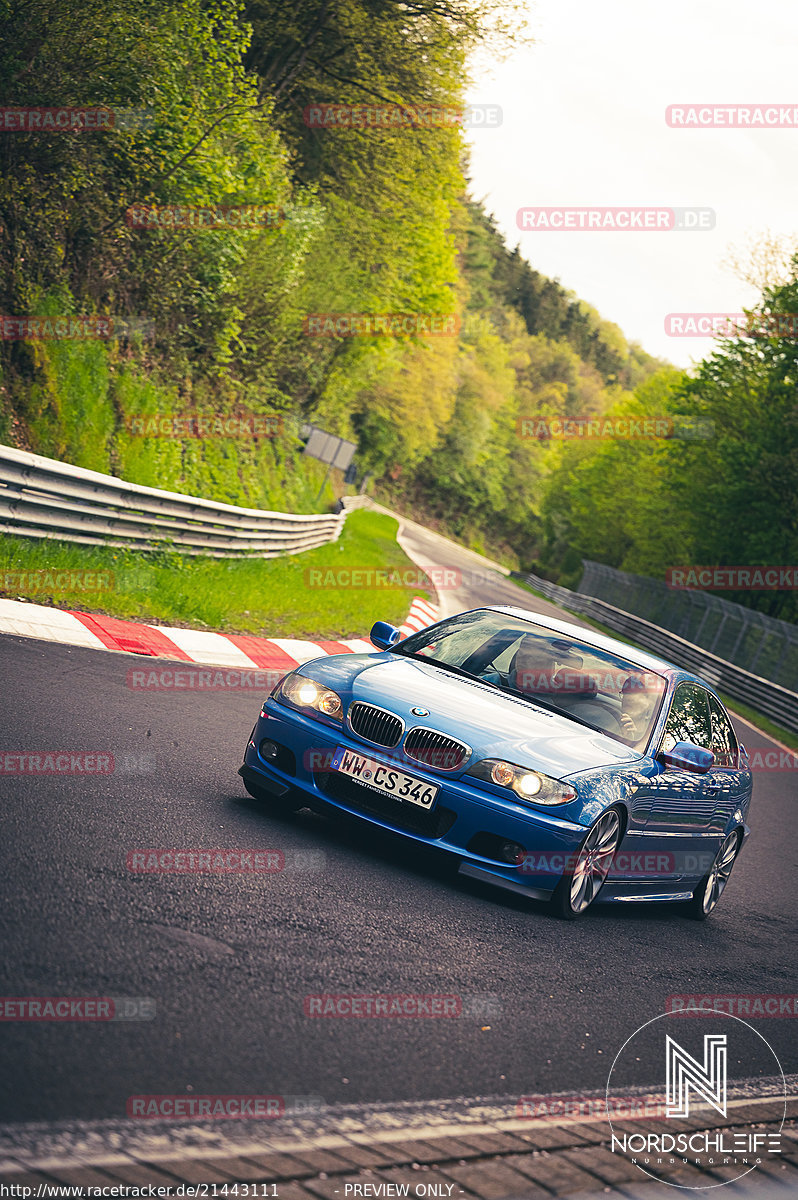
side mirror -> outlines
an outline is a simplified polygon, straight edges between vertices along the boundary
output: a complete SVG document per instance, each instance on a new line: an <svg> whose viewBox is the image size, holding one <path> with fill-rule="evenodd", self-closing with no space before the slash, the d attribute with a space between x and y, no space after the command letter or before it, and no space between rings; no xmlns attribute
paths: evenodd
<svg viewBox="0 0 798 1200"><path fill-rule="evenodd" d="M399 641L403 639L401 631L389 623L382 621L378 621L373 626L370 632L370 639L373 645L382 650L388 650Z"/></svg>
<svg viewBox="0 0 798 1200"><path fill-rule="evenodd" d="M668 751L661 750L656 757L667 768L676 768L699 774L706 774L714 762L714 753L688 741L679 741Z"/></svg>

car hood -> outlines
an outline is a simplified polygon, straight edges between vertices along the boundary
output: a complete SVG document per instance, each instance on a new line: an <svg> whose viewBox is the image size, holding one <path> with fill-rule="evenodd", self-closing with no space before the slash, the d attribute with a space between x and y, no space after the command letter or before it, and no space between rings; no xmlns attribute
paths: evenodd
<svg viewBox="0 0 798 1200"><path fill-rule="evenodd" d="M359 700L383 707L401 717L409 729L415 724L430 727L467 743L474 752L470 762L487 757L501 758L558 777L601 766L634 762L640 755L614 739L567 718L500 692L486 685L452 674L421 660L389 653L338 656L316 660L301 670L341 694L344 701ZM421 716L411 713L413 706L429 709L429 715Z"/></svg>

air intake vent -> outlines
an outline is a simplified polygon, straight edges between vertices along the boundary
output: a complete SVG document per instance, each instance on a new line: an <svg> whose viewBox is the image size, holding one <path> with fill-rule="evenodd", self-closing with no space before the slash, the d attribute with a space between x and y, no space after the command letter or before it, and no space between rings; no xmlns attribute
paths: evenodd
<svg viewBox="0 0 798 1200"><path fill-rule="evenodd" d="M360 737L374 744L390 748L397 746L401 739L404 727L402 720L393 714L381 708L362 702L355 702L349 707L348 720L351 728Z"/></svg>
<svg viewBox="0 0 798 1200"><path fill-rule="evenodd" d="M457 770L467 759L472 751L468 746L437 731L421 727L414 727L407 735L403 748L406 755L433 769L448 771Z"/></svg>

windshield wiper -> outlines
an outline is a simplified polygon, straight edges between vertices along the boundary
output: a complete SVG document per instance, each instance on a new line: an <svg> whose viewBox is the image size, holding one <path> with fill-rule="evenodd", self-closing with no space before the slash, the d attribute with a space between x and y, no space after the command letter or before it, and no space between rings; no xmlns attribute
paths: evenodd
<svg viewBox="0 0 798 1200"><path fill-rule="evenodd" d="M536 705L547 710L563 715L585 727L598 732L607 732L571 712L551 702L518 690L507 687L503 689L509 694L517 697L534 706Z"/></svg>
<svg viewBox="0 0 798 1200"><path fill-rule="evenodd" d="M482 678L469 672L458 666L415 652L408 653L403 651L398 651L408 657L412 657L435 666L442 670L450 672L493 688L500 688L500 685L488 680Z"/></svg>

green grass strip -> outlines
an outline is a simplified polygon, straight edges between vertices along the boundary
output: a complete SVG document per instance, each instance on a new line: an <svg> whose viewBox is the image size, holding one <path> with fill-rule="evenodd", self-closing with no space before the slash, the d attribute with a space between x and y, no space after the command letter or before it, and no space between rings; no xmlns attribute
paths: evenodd
<svg viewBox="0 0 798 1200"><path fill-rule="evenodd" d="M95 547L6 535L0 536L0 596L65 608L165 624L271 636L322 639L366 637L373 621L383 619L401 625L414 595L430 596L430 589L419 586L426 579L396 543L397 521L383 514L358 509L349 515L338 541L304 553L272 559L220 559L186 556L168 548L146 553L111 547ZM64 572L96 573L95 580L88 575L64 579Z"/></svg>

